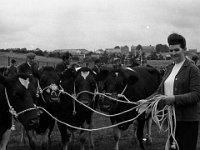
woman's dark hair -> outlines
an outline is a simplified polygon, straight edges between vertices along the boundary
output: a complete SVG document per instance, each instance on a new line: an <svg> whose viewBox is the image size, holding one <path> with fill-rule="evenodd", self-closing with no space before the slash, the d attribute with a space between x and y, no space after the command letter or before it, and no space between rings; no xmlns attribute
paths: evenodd
<svg viewBox="0 0 200 150"><path fill-rule="evenodd" d="M169 35L168 38L168 43L169 45L173 45L180 44L180 47L184 49L185 51L186 49L186 41L184 37L183 36L176 33L173 33Z"/></svg>

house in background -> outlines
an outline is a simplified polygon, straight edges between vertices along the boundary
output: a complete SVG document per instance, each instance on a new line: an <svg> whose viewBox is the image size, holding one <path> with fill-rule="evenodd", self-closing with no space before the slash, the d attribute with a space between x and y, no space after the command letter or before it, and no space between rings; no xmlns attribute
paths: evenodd
<svg viewBox="0 0 200 150"><path fill-rule="evenodd" d="M155 52L155 46L150 45L148 46L142 46L142 50L141 51L145 53L146 56L148 56L153 52ZM137 46L132 45L131 48L131 52L136 55L139 53L141 52L138 50L137 51Z"/></svg>
<svg viewBox="0 0 200 150"><path fill-rule="evenodd" d="M68 52L72 54L73 55L77 55L90 53L88 52L91 52L85 49L56 49L58 50L54 50L54 52L65 53L63 52Z"/></svg>
<svg viewBox="0 0 200 150"><path fill-rule="evenodd" d="M121 48L117 46L118 47L113 48L109 48L105 49L105 52L109 54L117 53L121 53Z"/></svg>

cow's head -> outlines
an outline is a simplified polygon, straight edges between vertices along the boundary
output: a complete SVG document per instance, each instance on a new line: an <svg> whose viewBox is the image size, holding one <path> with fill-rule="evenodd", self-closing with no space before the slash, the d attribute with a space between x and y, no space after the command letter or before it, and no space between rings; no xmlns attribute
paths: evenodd
<svg viewBox="0 0 200 150"><path fill-rule="evenodd" d="M33 101L33 92L30 87L33 82L33 78L30 75L26 74L20 74L15 77L11 78L7 78L0 75L0 84L4 85L3 86L3 88L1 88L1 92L5 93L5 103L10 103L10 106L13 107L17 114L19 113L18 119L24 126L27 130L37 127L38 123L39 125L38 111L35 109L29 110L24 112L23 111L35 107ZM19 112L23 112L22 114Z"/></svg>
<svg viewBox="0 0 200 150"><path fill-rule="evenodd" d="M97 79L100 83L101 87L100 91L113 98L118 99L118 94L124 94L128 91L126 89L128 85L132 85L138 81L139 79L136 73L134 73L134 72L130 74L124 69L104 69L97 75ZM109 111L111 108L112 104L116 103L109 98L105 97L102 96L99 102L99 107L100 105L101 110L105 111Z"/></svg>
<svg viewBox="0 0 200 150"><path fill-rule="evenodd" d="M77 71L74 82L74 86L75 92L77 95L77 99L85 104L89 105L94 97L94 93L97 87L96 76L94 72L90 69L86 67L82 67L84 68L81 68Z"/></svg>
<svg viewBox="0 0 200 150"><path fill-rule="evenodd" d="M102 85L102 90L106 92L107 93L117 94L121 94L126 86L126 85L131 84L131 85L137 82L139 78L138 77L136 73L129 74L128 75L124 69L114 69L110 70L102 70L97 76L97 80L101 82L102 82L103 86Z"/></svg>
<svg viewBox="0 0 200 150"><path fill-rule="evenodd" d="M39 92L38 90L37 93L40 99L41 100L46 103L56 103L60 102L59 93L60 95L59 87L60 79L56 72L55 72L53 67L48 66L44 67L40 70L40 77L38 87Z"/></svg>

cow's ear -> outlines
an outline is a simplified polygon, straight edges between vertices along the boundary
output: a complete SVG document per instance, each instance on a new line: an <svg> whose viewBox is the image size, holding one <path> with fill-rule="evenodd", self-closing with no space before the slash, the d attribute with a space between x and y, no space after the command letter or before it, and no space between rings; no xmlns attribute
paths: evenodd
<svg viewBox="0 0 200 150"><path fill-rule="evenodd" d="M72 68L70 68L66 70L61 73L58 73L59 76L61 80L63 80L71 78L75 78L76 74L76 70Z"/></svg>
<svg viewBox="0 0 200 150"><path fill-rule="evenodd" d="M96 76L97 81L100 81L105 80L109 73L109 71L107 70L101 70L100 73L99 72Z"/></svg>
<svg viewBox="0 0 200 150"><path fill-rule="evenodd" d="M128 84L132 84L131 85L136 83L139 79L139 78L135 73L134 75L130 75L127 79Z"/></svg>
<svg viewBox="0 0 200 150"><path fill-rule="evenodd" d="M21 78L26 79L31 77L31 75L30 74L22 73L18 73L17 76L17 78Z"/></svg>

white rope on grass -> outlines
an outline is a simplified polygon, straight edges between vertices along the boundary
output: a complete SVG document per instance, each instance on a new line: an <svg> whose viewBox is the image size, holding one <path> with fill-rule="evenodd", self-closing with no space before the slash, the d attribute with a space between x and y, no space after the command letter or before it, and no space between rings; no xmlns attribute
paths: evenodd
<svg viewBox="0 0 200 150"><path fill-rule="evenodd" d="M148 109L154 104L153 101L151 100L149 101L152 101L152 103L144 109L138 113L138 115L131 119L120 122L116 124L104 127L96 128L92 129L88 129L74 126L67 123L58 119L49 112L44 108L40 106L37 106L38 109L41 109L45 112L51 117L57 121L58 122L65 125L78 130L91 131L89 132L94 131L96 131L106 129L112 128L123 124L126 123L133 121L136 119L143 113ZM145 103L142 103L137 106L139 107Z"/></svg>
<svg viewBox="0 0 200 150"><path fill-rule="evenodd" d="M139 117L142 113L146 111L147 110L145 110L140 113L135 117L131 119L117 123L117 124L112 125L98 128L90 129L83 128L74 126L67 123L58 119L49 112L44 108L39 106L37 106L38 108L43 110L44 111L51 117L58 122L65 125L78 130L82 130L92 132L90 131L95 131L107 129L115 127L129 122L133 121Z"/></svg>

